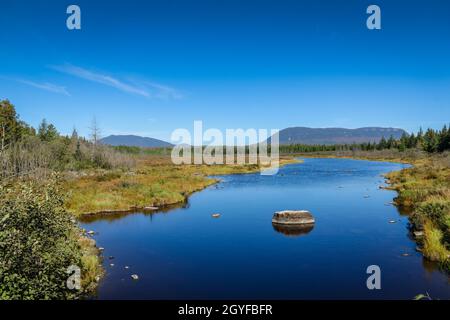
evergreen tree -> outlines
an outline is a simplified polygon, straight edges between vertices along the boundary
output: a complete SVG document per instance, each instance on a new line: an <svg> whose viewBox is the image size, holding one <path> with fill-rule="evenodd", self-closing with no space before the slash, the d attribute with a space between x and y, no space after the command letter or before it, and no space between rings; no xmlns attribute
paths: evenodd
<svg viewBox="0 0 450 320"><path fill-rule="evenodd" d="M78 133L75 127L74 127L72 132L71 139L73 141L78 141L79 135L78 137Z"/></svg>
<svg viewBox="0 0 450 320"><path fill-rule="evenodd" d="M417 146L417 140L413 132L408 138L408 140L406 144L407 148L416 148Z"/></svg>
<svg viewBox="0 0 450 320"><path fill-rule="evenodd" d="M38 137L43 141L49 142L55 139L60 135L53 124L48 124L46 120L47 119L43 119L38 129Z"/></svg>
<svg viewBox="0 0 450 320"><path fill-rule="evenodd" d="M437 148L437 151L442 152L448 150L450 150L450 128L446 128L448 127L445 125L439 134L439 140Z"/></svg>
<svg viewBox="0 0 450 320"><path fill-rule="evenodd" d="M387 148L387 142L385 138L383 137L385 136L383 136L377 146L378 151L379 150L382 150Z"/></svg>
<svg viewBox="0 0 450 320"><path fill-rule="evenodd" d="M438 151L439 137L434 130L430 128L426 132L423 137L423 147L424 151L431 153Z"/></svg>
<svg viewBox="0 0 450 320"><path fill-rule="evenodd" d="M418 148L422 148L423 146L423 144L424 140L423 142L424 137L422 136L424 136L423 131L421 126L417 135L416 142L416 147Z"/></svg>
<svg viewBox="0 0 450 320"><path fill-rule="evenodd" d="M22 131L21 124L19 120L14 106L7 100L2 100L0 103L0 152L7 148L10 144L20 139Z"/></svg>
<svg viewBox="0 0 450 320"><path fill-rule="evenodd" d="M395 140L392 135L391 135L388 140L386 145L388 149L394 148L395 146Z"/></svg>

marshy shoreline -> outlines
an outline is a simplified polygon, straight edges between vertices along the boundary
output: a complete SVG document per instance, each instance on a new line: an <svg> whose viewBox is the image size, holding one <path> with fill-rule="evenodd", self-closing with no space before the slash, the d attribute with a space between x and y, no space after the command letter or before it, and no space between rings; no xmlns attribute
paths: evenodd
<svg viewBox="0 0 450 320"><path fill-rule="evenodd" d="M422 253L425 258L433 262L437 262L443 271L450 275L450 250L448 246L450 238L450 153L432 154L416 151L405 152L379 151L350 151L346 152L321 152L313 154L296 154L306 158L335 158L402 163L411 165L409 167L383 175L388 186L386 189L397 191L397 197L393 198L393 203L404 211L410 212L409 217L409 235L417 244L416 250Z"/></svg>
<svg viewBox="0 0 450 320"><path fill-rule="evenodd" d="M189 165L177 166L167 163L168 159L158 159L157 165L159 176L155 177L151 175L156 171L150 161L155 161L148 158L139 167L140 178L126 173L118 174L109 172L92 175L89 179L94 183L96 191L91 193L92 189L84 184L77 185L77 181L70 186L73 199L81 198L85 192L96 196L87 201L81 201L83 207L78 207L73 211L73 200L69 202L68 210L72 212L82 220L90 217L94 219L110 215L118 215L139 212L150 212L166 211L186 203L191 195L221 181L211 176L221 175L255 173L261 169L254 165L228 166L209 166L203 165L197 166ZM373 161L381 161L408 164L412 166L398 171L386 173L384 177L388 186L383 188L396 191L397 195L392 202L397 206L413 213L409 216L410 224L409 234L416 241L418 248L427 259L437 262L441 265L443 270L449 271L449 252L445 244L446 234L445 225L442 227L435 217L428 217L426 209L422 208L427 199L419 199L411 194L411 183L415 181L414 188L418 188L415 193L423 193L424 187L430 195L443 191L437 189L442 187L442 183L433 183L433 180L445 180L450 177L449 170L445 165L436 165L437 156L407 153L390 154L373 152L321 153L304 153L284 155L281 160L281 165L299 162L298 158L338 158ZM154 196L151 201L144 203L138 201L132 196L127 199L127 186L136 184L136 181L143 181L136 189L137 194L142 187L144 193L155 186L151 183L164 186L160 197L150 194ZM122 205L128 201L128 207L114 207L113 203L107 208L101 206L96 210L89 210L81 211L81 208L94 207L99 200L108 192L114 191L114 186L121 186L118 192L122 192ZM423 174L429 170L438 172L432 180ZM448 161L448 155L441 155L439 161ZM103 183L111 189L101 187ZM414 235L421 234L420 238ZM164 182L164 177L169 182Z"/></svg>

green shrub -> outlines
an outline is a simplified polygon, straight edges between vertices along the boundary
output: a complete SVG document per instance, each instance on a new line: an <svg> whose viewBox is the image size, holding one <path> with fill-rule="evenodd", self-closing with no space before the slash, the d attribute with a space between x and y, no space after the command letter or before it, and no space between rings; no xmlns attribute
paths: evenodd
<svg viewBox="0 0 450 320"><path fill-rule="evenodd" d="M22 182L9 186L0 186L0 299L65 299L76 298L79 293L67 289L66 282L69 275L65 272L70 265L82 266L82 250L79 243L80 232L73 219L64 209L63 200L59 192L57 183L53 180L45 184L39 184L35 182Z"/></svg>

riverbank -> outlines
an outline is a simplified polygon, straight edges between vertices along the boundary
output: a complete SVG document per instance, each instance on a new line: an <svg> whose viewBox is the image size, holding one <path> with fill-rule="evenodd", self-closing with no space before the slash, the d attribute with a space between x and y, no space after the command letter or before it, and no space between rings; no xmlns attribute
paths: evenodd
<svg viewBox="0 0 450 320"><path fill-rule="evenodd" d="M173 165L169 156L146 156L138 159L136 167L132 170L94 170L77 173L69 173L65 175L66 204L67 210L77 216L124 212L139 210L153 210L157 208L184 202L189 195L218 182L218 180L209 176L217 175L240 174L258 172L261 168L257 165ZM280 166L299 161L289 156L280 158Z"/></svg>
<svg viewBox="0 0 450 320"><path fill-rule="evenodd" d="M408 163L413 167L390 173L385 176L392 190L397 191L398 195L394 200L395 204L412 212L409 217L411 228L411 235L417 243L417 250L421 252L425 258L439 263L445 271L450 272L450 252L449 248L450 238L450 153L445 153L431 155L423 152L411 151L404 152L394 151L378 151L364 152L358 151L350 152L330 153L298 154L303 157L343 158Z"/></svg>

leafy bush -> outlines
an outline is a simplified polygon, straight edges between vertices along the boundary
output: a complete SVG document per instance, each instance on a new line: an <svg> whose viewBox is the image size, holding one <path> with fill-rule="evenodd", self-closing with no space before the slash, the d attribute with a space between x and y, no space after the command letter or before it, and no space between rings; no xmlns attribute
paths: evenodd
<svg viewBox="0 0 450 320"><path fill-rule="evenodd" d="M69 275L65 272L69 266L76 265L82 267L83 249L80 244L80 232L73 219L65 210L63 204L63 199L59 193L57 183L53 180L42 185L35 182L22 182L9 186L0 186L0 299L63 299L76 298L80 293L66 288L66 281Z"/></svg>

